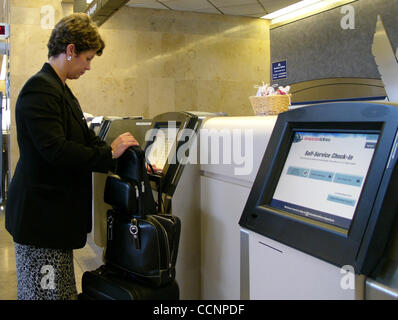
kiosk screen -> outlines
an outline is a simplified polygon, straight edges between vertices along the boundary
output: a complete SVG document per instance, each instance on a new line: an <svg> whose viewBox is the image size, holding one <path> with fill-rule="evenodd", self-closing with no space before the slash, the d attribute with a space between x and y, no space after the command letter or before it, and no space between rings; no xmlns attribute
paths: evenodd
<svg viewBox="0 0 398 320"><path fill-rule="evenodd" d="M295 131L287 157L270 203L271 207L293 214L348 230L350 227L369 167L379 138L379 134L371 133L323 132Z"/></svg>
<svg viewBox="0 0 398 320"><path fill-rule="evenodd" d="M155 132L154 141L148 148L149 149L147 155L148 159L151 164L156 166L157 169L163 170L166 164L169 157L173 157L175 152L171 153L172 150L175 150L176 146L176 140L178 131L178 127L174 126L161 126L154 128ZM171 163L172 159L169 159L168 163Z"/></svg>

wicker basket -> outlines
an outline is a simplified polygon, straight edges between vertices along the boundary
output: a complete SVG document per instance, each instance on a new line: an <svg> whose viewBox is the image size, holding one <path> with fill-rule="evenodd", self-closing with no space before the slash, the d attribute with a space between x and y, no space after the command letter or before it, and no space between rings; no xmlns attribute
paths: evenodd
<svg viewBox="0 0 398 320"><path fill-rule="evenodd" d="M282 112L287 111L290 104L291 99L291 95L272 95L270 96L250 96L249 99L251 103L255 115L276 115Z"/></svg>

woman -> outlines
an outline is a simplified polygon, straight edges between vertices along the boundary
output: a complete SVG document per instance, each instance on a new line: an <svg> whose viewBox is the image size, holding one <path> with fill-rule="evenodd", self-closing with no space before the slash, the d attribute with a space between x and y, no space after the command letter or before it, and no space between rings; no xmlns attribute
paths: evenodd
<svg viewBox="0 0 398 320"><path fill-rule="evenodd" d="M39 72L29 79L20 92L16 105L15 113L20 157L9 189L6 207L6 227L13 237L15 245L18 287L18 299L75 299L77 294L73 266L73 250L85 246L87 233L91 231L92 171L105 172L114 169L116 160L128 147L139 144L130 133L123 134L114 140L110 146L96 137L93 131L88 128L78 102L66 83L66 79L77 79L90 69L90 64L95 55L101 56L104 45L97 28L86 14L75 13L60 20L55 27L48 42L49 60Z"/></svg>

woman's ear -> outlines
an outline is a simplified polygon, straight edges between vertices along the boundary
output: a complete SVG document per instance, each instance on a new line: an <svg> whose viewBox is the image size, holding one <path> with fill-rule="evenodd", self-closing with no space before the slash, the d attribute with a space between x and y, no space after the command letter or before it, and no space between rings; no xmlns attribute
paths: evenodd
<svg viewBox="0 0 398 320"><path fill-rule="evenodd" d="M75 45L73 44L68 44L66 48L66 55L71 57L75 55Z"/></svg>

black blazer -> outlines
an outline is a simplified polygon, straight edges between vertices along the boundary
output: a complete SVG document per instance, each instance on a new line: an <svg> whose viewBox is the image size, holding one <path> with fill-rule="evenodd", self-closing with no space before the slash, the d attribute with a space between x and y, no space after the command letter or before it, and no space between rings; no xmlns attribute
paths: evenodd
<svg viewBox="0 0 398 320"><path fill-rule="evenodd" d="M64 85L49 63L45 63L41 71L29 79L20 92L16 105L15 114L20 157L8 191L5 220L7 229L17 243L34 245L45 248L75 249L85 246L87 233L91 231L92 171L107 172L114 169L115 162L112 158L111 147L101 140L88 128L78 102L68 87Z"/></svg>

